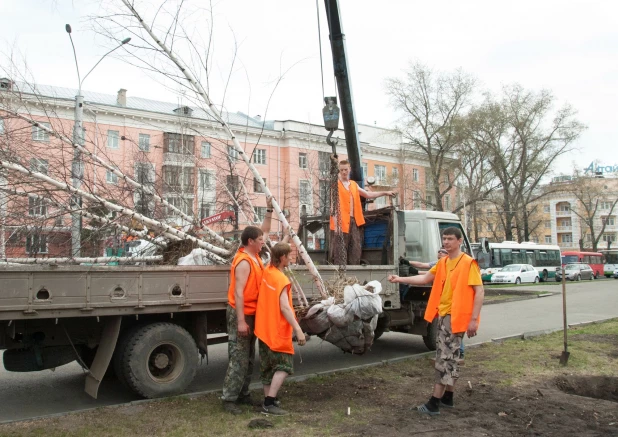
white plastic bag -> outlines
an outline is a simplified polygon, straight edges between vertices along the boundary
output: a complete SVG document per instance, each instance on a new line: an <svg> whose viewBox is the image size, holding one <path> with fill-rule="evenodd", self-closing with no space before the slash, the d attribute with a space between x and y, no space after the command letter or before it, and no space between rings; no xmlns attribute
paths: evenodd
<svg viewBox="0 0 618 437"><path fill-rule="evenodd" d="M354 320L354 313L348 310L347 307L342 304L332 305L327 310L328 315L328 319L335 325L342 328L346 326Z"/></svg>

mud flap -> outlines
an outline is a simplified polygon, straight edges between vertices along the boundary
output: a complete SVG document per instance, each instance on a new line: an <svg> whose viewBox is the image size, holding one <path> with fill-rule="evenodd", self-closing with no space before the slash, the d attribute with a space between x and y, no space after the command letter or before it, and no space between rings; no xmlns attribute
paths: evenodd
<svg viewBox="0 0 618 437"><path fill-rule="evenodd" d="M99 386L104 376L109 365L119 336L121 321L121 316L108 318L103 330L101 340L99 345L93 362L86 377L85 388L85 392L95 399L97 399L98 391Z"/></svg>

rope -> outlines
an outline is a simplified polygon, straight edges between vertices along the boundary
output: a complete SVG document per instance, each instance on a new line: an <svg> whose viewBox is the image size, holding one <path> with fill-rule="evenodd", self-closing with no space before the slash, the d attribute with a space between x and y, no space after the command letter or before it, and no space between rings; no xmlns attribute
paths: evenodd
<svg viewBox="0 0 618 437"><path fill-rule="evenodd" d="M318 36L319 44L320 62L321 79L322 91L322 96L323 96L322 100L324 101L325 96L324 85L324 81L323 58L322 53L321 32L320 17L318 0L316 0L317 23L318 25Z"/></svg>

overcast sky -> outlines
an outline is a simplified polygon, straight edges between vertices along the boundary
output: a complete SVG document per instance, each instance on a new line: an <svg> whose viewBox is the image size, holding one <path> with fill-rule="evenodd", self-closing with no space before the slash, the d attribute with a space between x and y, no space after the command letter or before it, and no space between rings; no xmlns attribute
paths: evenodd
<svg viewBox="0 0 618 437"><path fill-rule="evenodd" d="M614 1L521 0L517 2L485 1L340 0L358 122L391 128L397 117L384 93L384 78L401 75L410 61L420 61L435 69L448 71L460 68L477 77L483 88L496 91L504 84L516 82L531 90L552 89L558 104L571 103L579 112L578 118L589 127L577 143L578 151L556 162L557 172L569 173L574 165L581 169L594 160L606 165L618 165L618 119L616 109L618 102L618 3ZM225 100L226 109L274 119L293 119L321 124L322 96L316 0L214 0L214 47L212 87L215 100L220 101L233 57L233 40L237 42L238 50ZM6 55L12 51L24 59L36 83L76 88L77 82L72 50L63 26L70 22L82 74L91 68L108 47L92 30L87 17L100 13L99 1L79 0L1 0L0 29L0 49L3 54L2 64L6 69ZM175 102L180 98L176 90L163 87L139 70L117 58L108 58L99 65L83 84L85 90L115 94L119 88L126 88L129 95ZM331 54L329 50L323 0L318 0L321 18L326 96L334 94ZM208 26L193 15L186 19L192 32L207 33ZM189 0L189 8L208 7L205 0ZM284 70L284 76L268 103L277 79Z"/></svg>

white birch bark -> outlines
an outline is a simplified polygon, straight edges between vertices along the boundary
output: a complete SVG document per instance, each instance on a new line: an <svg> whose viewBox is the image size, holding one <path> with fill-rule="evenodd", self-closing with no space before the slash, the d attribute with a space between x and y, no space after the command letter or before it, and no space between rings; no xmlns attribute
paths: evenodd
<svg viewBox="0 0 618 437"><path fill-rule="evenodd" d="M178 68L186 78L192 87L202 98L207 105L213 116L221 125L232 141L234 147L260 184L268 200L271 199L272 205L284 227L288 227L291 238L296 246L301 257L307 266L315 284L318 290L323 297L327 297L328 293L324 283L315 265L309 256L300 239L291 228L280 207L269 189L264 182L261 176L246 154L228 123L224 120L220 112L216 107L203 87L195 78L184 62L173 53L160 38L156 36L150 26L146 23L128 0L121 0L129 11L139 22L140 26L144 29L167 56Z"/></svg>

